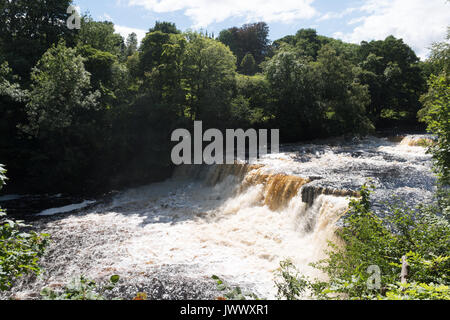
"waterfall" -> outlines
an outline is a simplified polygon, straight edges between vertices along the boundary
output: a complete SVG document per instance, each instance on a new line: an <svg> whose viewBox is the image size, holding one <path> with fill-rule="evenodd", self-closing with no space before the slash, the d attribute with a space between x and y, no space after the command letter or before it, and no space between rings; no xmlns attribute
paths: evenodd
<svg viewBox="0 0 450 320"><path fill-rule="evenodd" d="M424 148L377 138L370 138L363 141L284 146L280 154L267 156L255 164L237 163L233 165L199 166L179 166L170 180L124 191L110 199L99 200L97 205L68 214L40 218L36 223L39 230L52 235L52 244L42 262L45 272L41 278L23 282L12 291L12 297L25 298L35 297L43 286L60 287L72 277L82 274L94 279L102 279L114 274L120 274L131 296L134 290L156 292L154 298L177 298L177 283L182 284L188 292L180 298L203 298L212 296L210 276L217 275L234 284L256 291L262 297L275 298L274 273L282 260L291 259L302 274L315 278L324 276L308 265L323 258L328 240L339 241L335 234L337 223L347 209L349 198L358 196L359 187L370 178L377 188L373 199L385 201L394 193L412 205L416 202L427 202L432 195L435 179L431 172L430 157ZM161 294L160 283L173 289ZM376 209L383 213L382 207Z"/></svg>

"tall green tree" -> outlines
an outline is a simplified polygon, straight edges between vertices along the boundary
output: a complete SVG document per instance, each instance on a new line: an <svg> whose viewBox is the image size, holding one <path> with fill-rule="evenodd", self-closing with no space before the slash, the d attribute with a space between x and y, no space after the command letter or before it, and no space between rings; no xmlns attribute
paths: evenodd
<svg viewBox="0 0 450 320"><path fill-rule="evenodd" d="M218 40L229 47L236 56L237 58L237 66L240 68L242 61L247 53L250 53L254 58L257 65L263 62L269 52L270 46L270 40L268 39L269 31L268 25L264 22L257 22L259 23L246 24L239 28L235 27L224 30L219 34Z"/></svg>
<svg viewBox="0 0 450 320"><path fill-rule="evenodd" d="M302 53L313 58L316 61L318 53L324 44L319 37L315 29L300 29L295 36L295 44L296 48L302 51Z"/></svg>
<svg viewBox="0 0 450 320"><path fill-rule="evenodd" d="M192 119L207 121L212 125L221 127L224 123L219 119L227 119L230 111L230 104L235 84L236 59L228 47L221 43L199 34L192 33L188 35L188 43L186 49L186 56L184 62L183 73L184 83L188 98L187 103L189 107L189 113Z"/></svg>
<svg viewBox="0 0 450 320"><path fill-rule="evenodd" d="M358 80L358 76L361 70L342 56L338 56L332 45L325 45L318 53L317 61L315 64L316 75L321 81L321 102L326 108L327 118L330 122L328 125L329 133L333 135L347 133L361 134L366 135L375 129L368 117L366 115L366 108L370 103L370 98L367 86L361 84Z"/></svg>
<svg viewBox="0 0 450 320"><path fill-rule="evenodd" d="M125 45L123 37L119 34L115 32L114 23L107 21L102 22L94 21L90 16L84 16L81 21L81 28L78 33L77 38L77 44L82 46L87 45L101 51L110 53L119 57L125 52Z"/></svg>
<svg viewBox="0 0 450 320"><path fill-rule="evenodd" d="M22 163L17 160L23 152L26 145L21 141L18 130L17 124L22 122L26 117L24 106L28 100L29 96L27 90L22 89L17 76L13 75L12 70L7 62L3 62L0 66L0 135L3 139L0 139L0 162L7 163L11 173L15 175L20 171Z"/></svg>
<svg viewBox="0 0 450 320"><path fill-rule="evenodd" d="M28 79L30 71L42 55L51 45L56 43L62 38L66 40L68 44L73 44L73 39L75 34L75 30L70 30L67 26L66 22L70 15L66 13L68 8L72 3L72 0L35 0L31 1L27 0L0 0L0 42L3 49L3 54L6 58L14 72L25 80Z"/></svg>
<svg viewBox="0 0 450 320"><path fill-rule="evenodd" d="M181 32L182 31L178 30L175 24L175 23L168 22L164 22L156 21L155 26L149 30L150 33L158 31L163 33L172 34L180 34Z"/></svg>
<svg viewBox="0 0 450 320"><path fill-rule="evenodd" d="M433 133L437 138L437 142L430 148L435 162L435 168L441 181L441 185L446 189L445 195L447 199L446 201L447 207L450 203L449 197L450 175L450 45L446 42L434 44L429 59L434 69L429 81L429 91L421 97L424 107L418 114L420 120L427 123L429 131ZM447 40L450 40L450 29L448 27Z"/></svg>
<svg viewBox="0 0 450 320"><path fill-rule="evenodd" d="M264 66L264 71L270 86L271 94L271 112L275 117L275 124L280 130L285 141L298 141L320 136L323 134L323 120L325 117L326 106L320 103L320 82L311 63L311 60L303 56L292 48L286 48L279 52L268 62Z"/></svg>
<svg viewBox="0 0 450 320"><path fill-rule="evenodd" d="M248 75L254 75L257 71L257 67L256 62L254 58L251 53L247 53L242 60L240 68L243 74Z"/></svg>
<svg viewBox="0 0 450 320"><path fill-rule="evenodd" d="M425 108L418 113L421 120L427 123L429 131L435 135L436 135L437 141L431 148L431 152L434 158L436 171L443 185L450 186L450 75L444 71L442 74L438 76L432 75L429 81L429 91L421 98Z"/></svg>
<svg viewBox="0 0 450 320"><path fill-rule="evenodd" d="M99 107L97 100L101 94L91 91L90 74L85 69L82 57L78 55L75 49L67 48L64 42L60 42L57 46L53 46L46 52L33 70L31 78L32 82L29 101L26 106L28 122L21 126L22 130L35 139L36 144L33 149L29 170L32 176L41 177L42 171L46 172L47 177L46 182L51 184L63 177L72 178L74 183L84 176L80 174L89 167L89 160L95 148L95 140L98 136L98 130L95 125L96 113Z"/></svg>
<svg viewBox="0 0 450 320"><path fill-rule="evenodd" d="M427 62L430 66L430 74L438 75L443 72L450 73L450 27L448 27L447 35L446 40L448 41L438 42L433 44L430 56Z"/></svg>
<svg viewBox="0 0 450 320"><path fill-rule="evenodd" d="M126 57L127 57L131 56L137 52L138 46L138 41L136 33L132 32L134 33L129 34L126 41Z"/></svg>
<svg viewBox="0 0 450 320"><path fill-rule="evenodd" d="M411 48L401 40L389 35L385 40L366 42L362 42L359 52L362 67L364 71L361 75L362 83L368 85L371 97L371 103L368 109L369 116L375 121L380 121L385 115L394 114L407 119L414 119L421 106L419 99L422 93L424 93L426 82L422 75L422 71L419 63L419 59Z"/></svg>

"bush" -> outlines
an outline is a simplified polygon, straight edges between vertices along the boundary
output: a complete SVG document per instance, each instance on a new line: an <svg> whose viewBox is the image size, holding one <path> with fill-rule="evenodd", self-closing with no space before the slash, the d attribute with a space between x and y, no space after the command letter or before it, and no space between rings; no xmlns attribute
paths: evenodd
<svg viewBox="0 0 450 320"><path fill-rule="evenodd" d="M428 130L437 137L437 142L429 149L432 155L435 163L435 170L439 177L442 184L447 186L450 185L450 76L444 73L439 76L431 76L429 83L430 87L428 93L422 96L421 100L425 107L419 113L419 118L428 125Z"/></svg>
<svg viewBox="0 0 450 320"><path fill-rule="evenodd" d="M217 276L215 275L211 278L216 281L217 287L219 291L223 292L223 296L216 299L219 300L260 300L257 295L251 292L245 292L239 287L232 287L230 286Z"/></svg>
<svg viewBox="0 0 450 320"><path fill-rule="evenodd" d="M90 280L83 276L72 280L69 284L64 287L62 291L55 291L49 288L45 288L41 290L41 295L44 300L104 300L106 299L104 295L105 292L113 289L120 279L119 275L114 275L109 278L109 283L105 285L98 285L94 280Z"/></svg>
<svg viewBox="0 0 450 320"><path fill-rule="evenodd" d="M26 274L38 274L40 270L38 263L43 254L48 242L48 234L38 234L34 232L24 232L22 229L30 227L21 221L15 221L6 219L6 213L0 209L0 290L9 290L16 279ZM5 169L0 164L0 190L6 180Z"/></svg>
<svg viewBox="0 0 450 320"><path fill-rule="evenodd" d="M450 290L449 286L441 285L417 283L407 284L401 284L392 285L390 291L386 292L386 296L379 296L378 299L381 300L450 300Z"/></svg>

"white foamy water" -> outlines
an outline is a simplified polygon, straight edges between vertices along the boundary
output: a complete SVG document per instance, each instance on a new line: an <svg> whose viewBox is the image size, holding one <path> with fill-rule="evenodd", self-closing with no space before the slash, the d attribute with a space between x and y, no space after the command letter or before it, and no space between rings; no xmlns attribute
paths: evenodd
<svg viewBox="0 0 450 320"><path fill-rule="evenodd" d="M308 265L321 259L328 240L333 240L336 223L347 209L348 195L357 190L370 177L379 188L375 196L383 200L397 191L407 199L425 199L433 190L434 179L430 171L430 159L424 149L373 138L359 143L341 146L313 145L290 146L278 156L272 154L255 166L182 167L177 170L173 178L168 181L121 192L110 201L85 212L48 218L39 222L40 229L51 234L54 240L43 262L46 272L41 279L18 287L12 294L22 298L30 298L43 286L60 286L74 276L83 274L96 279L118 274L131 283L150 279L169 266L173 268L169 277L187 277L194 282L204 282L213 275L217 275L232 283L254 290L262 297L275 298L274 273L284 259L291 259L303 274L313 277L324 277ZM47 213L61 212L62 208ZM306 188L309 196L305 198Z"/></svg>
<svg viewBox="0 0 450 320"><path fill-rule="evenodd" d="M37 214L37 216L48 216L70 212L84 208L96 202L94 201L84 201L81 203L68 205L63 207L47 209Z"/></svg>

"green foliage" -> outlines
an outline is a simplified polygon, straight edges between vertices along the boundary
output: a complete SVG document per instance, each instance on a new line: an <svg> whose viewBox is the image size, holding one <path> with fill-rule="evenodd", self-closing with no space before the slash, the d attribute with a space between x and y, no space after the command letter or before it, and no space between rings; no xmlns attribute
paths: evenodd
<svg viewBox="0 0 450 320"><path fill-rule="evenodd" d="M280 263L280 267L275 274L278 280L275 283L278 290L278 294L277 295L278 299L295 300L303 299L302 298L309 286L309 282L304 276L300 275L291 260L287 260Z"/></svg>
<svg viewBox="0 0 450 320"><path fill-rule="evenodd" d="M0 290L9 290L13 285L16 279L27 274L38 274L40 270L38 263L43 254L48 242L49 235L45 234L38 234L34 232L26 232L23 230L31 226L23 224L23 221L14 221L6 218L6 213L0 209ZM5 183L6 179L5 175L6 171L2 165L0 165L0 191Z"/></svg>
<svg viewBox="0 0 450 320"><path fill-rule="evenodd" d="M218 119L228 119L230 112L229 112L235 81L235 69L236 59L228 48L221 43L198 34L189 34L183 71L183 83L187 99L188 111L192 119L201 120L208 122L210 126L221 127L224 122Z"/></svg>
<svg viewBox="0 0 450 320"><path fill-rule="evenodd" d="M247 53L242 60L240 68L243 74L248 75L253 75L257 72L257 68L255 60L252 54L251 53Z"/></svg>
<svg viewBox="0 0 450 320"><path fill-rule="evenodd" d="M67 28L66 22L69 16L66 9L72 4L72 0L36 0L32 1L26 0L0 1L0 2L0 39L6 59L16 74L22 77L22 80L27 80L31 69L50 46L57 43L61 38L72 44L76 32Z"/></svg>
<svg viewBox="0 0 450 320"><path fill-rule="evenodd" d="M429 131L437 137L437 142L429 149L432 155L435 163L435 171L438 174L442 184L446 185L450 185L450 76L444 73L440 76L432 76L429 82L429 92L423 96L422 101L425 107L418 113L421 120L427 123Z"/></svg>
<svg viewBox="0 0 450 320"><path fill-rule="evenodd" d="M287 45L293 48L304 56L307 56L316 61L320 50L325 46L330 46L336 51L339 56L342 56L356 64L358 63L357 52L360 46L353 44L347 43L331 38L319 35L318 35L316 30L312 29L301 29L294 35L286 36L274 42L272 46L277 50L283 49Z"/></svg>
<svg viewBox="0 0 450 320"><path fill-rule="evenodd" d="M409 283L405 284L398 283L398 284L389 286L389 290L385 296L378 296L377 299L380 300L450 300L450 287L447 285L441 285L418 283Z"/></svg>
<svg viewBox="0 0 450 320"><path fill-rule="evenodd" d="M6 170L2 164L0 164L0 191L6 183L7 178L6 175Z"/></svg>
<svg viewBox="0 0 450 320"><path fill-rule="evenodd" d="M269 44L270 42L268 38L269 32L269 28L267 24L263 22L258 23L248 24L244 25L240 28L235 27L224 30L219 34L218 40L230 48L230 49L237 58L236 65L241 68L244 57L250 53L255 60L257 66L262 63L269 53Z"/></svg>
<svg viewBox="0 0 450 320"><path fill-rule="evenodd" d="M34 232L25 232L22 230L30 225L25 225L22 221L4 220L5 213L0 212L0 290L9 290L16 279L27 274L38 274L40 270L38 263L43 254L48 242L48 234L38 234Z"/></svg>
<svg viewBox="0 0 450 320"><path fill-rule="evenodd" d="M164 22L156 21L155 26L149 30L149 33L157 32L158 31L162 33L171 34L178 34L182 33L178 30L175 24L170 22Z"/></svg>
<svg viewBox="0 0 450 320"><path fill-rule="evenodd" d="M322 82L321 87L322 92L321 97L321 104L326 106L326 112L331 123L328 125L331 134L351 133L365 135L372 132L375 128L369 119L366 114L366 108L370 103L370 98L367 86L363 85L358 81L358 77L361 72L359 68L355 66L343 56L339 56L331 45L324 45L318 53L315 68L316 73Z"/></svg>
<svg viewBox="0 0 450 320"><path fill-rule="evenodd" d="M450 36L450 27L448 27L446 41L438 43L433 43L431 53L426 66L429 70L428 69L428 74L437 76L443 72L449 75L450 71L450 42L449 44Z"/></svg>
<svg viewBox="0 0 450 320"><path fill-rule="evenodd" d="M94 48L90 45L85 45L77 48L77 53L85 59L83 61L85 69L91 74L91 82L93 87L97 89L101 88L102 84L109 85L111 81L112 76L112 68L113 64L117 62L117 58L112 54L108 52L98 50Z"/></svg>
<svg viewBox="0 0 450 320"><path fill-rule="evenodd" d="M126 57L132 56L133 55L137 52L138 46L138 41L136 33L132 32L134 33L129 34L129 35L126 40Z"/></svg>
<svg viewBox="0 0 450 320"><path fill-rule="evenodd" d="M89 148L91 140L97 136L95 121L98 108L98 100L100 93L91 91L90 74L85 69L82 57L78 55L75 49L68 48L62 42L47 51L33 70L30 97L25 109L28 120L26 124L20 126L23 131L38 143L39 149L35 148L29 156L33 158L33 162L28 167L29 172L39 180L41 170L46 173L46 179L40 183L51 184L55 181L60 180L62 176L68 177L72 174L73 182L77 181L77 177L88 164L87 160L91 155L93 148Z"/></svg>
<svg viewBox="0 0 450 320"><path fill-rule="evenodd" d="M0 114L2 115L0 118L0 135L3 139L0 139L0 158L2 162L10 164L9 167L13 172L17 164L14 160L15 156L20 150L18 147L18 140L17 123L25 117L22 109L28 98L28 93L18 82L18 77L12 74L12 70L9 66L8 62L0 63Z"/></svg>
<svg viewBox="0 0 450 320"><path fill-rule="evenodd" d="M86 16L82 18L81 24L81 28L77 35L77 44L83 46L88 45L100 51L108 52L118 57L124 53L125 46L123 37L119 34L115 33L114 24L108 21L100 22L95 21L90 17Z"/></svg>
<svg viewBox="0 0 450 320"><path fill-rule="evenodd" d="M1 106L4 106L3 102L7 103L18 102L22 102L26 101L28 96L26 91L21 89L21 86L17 83L18 79L16 76L12 75L12 70L9 66L8 62L3 62L0 66L0 96L2 100ZM3 101L4 98L7 101Z"/></svg>
<svg viewBox="0 0 450 320"><path fill-rule="evenodd" d="M69 127L81 119L78 119L88 111L97 107L96 100L100 94L90 92L90 74L85 70L82 57L78 55L74 49L68 48L62 42L47 51L43 56L34 69L32 75L33 83L31 87L30 100L27 106L27 111L29 123L24 129L32 135L47 138L55 133L63 133L62 130Z"/></svg>
<svg viewBox="0 0 450 320"><path fill-rule="evenodd" d="M251 292L245 292L239 287L232 287L230 286L217 276L215 275L211 278L216 281L217 287L219 291L223 292L223 297L220 297L219 300L260 300L257 295Z"/></svg>
<svg viewBox="0 0 450 320"><path fill-rule="evenodd" d="M49 288L43 288L41 291L41 295L44 300L106 300L104 295L106 291L112 290L116 285L121 278L117 275L110 276L109 283L102 285L98 285L95 281L87 279L83 276L72 280L69 284L64 287L62 291L55 291Z"/></svg>
<svg viewBox="0 0 450 320"><path fill-rule="evenodd" d="M283 133L284 138L289 141L304 140L328 135L353 134L366 134L372 131L374 127L366 115L366 107L370 101L367 88L359 83L358 78L360 70L343 56L339 56L330 44L319 50L316 63L311 57L305 56L303 52L288 45L281 48L272 59L263 64L265 74L270 85L272 102L272 113L276 118L275 122Z"/></svg>
<svg viewBox="0 0 450 320"><path fill-rule="evenodd" d="M373 121L379 121L383 110L386 109L405 112L406 119L415 119L415 115L421 106L419 100L421 94L425 91L426 85L418 58L412 49L401 40L389 35L385 40L366 42L362 42L358 52L359 56L360 64L363 70L360 76L362 83L368 85L371 97L371 102L367 112Z"/></svg>
<svg viewBox="0 0 450 320"><path fill-rule="evenodd" d="M320 80L316 75L310 60L302 56L293 50L286 49L279 52L269 61L264 64L264 71L270 86L272 101L270 108L272 113L276 119L276 123L287 141L294 141L300 139L307 139L314 136L320 136L323 128L322 121L325 117L325 108L320 102Z"/></svg>

